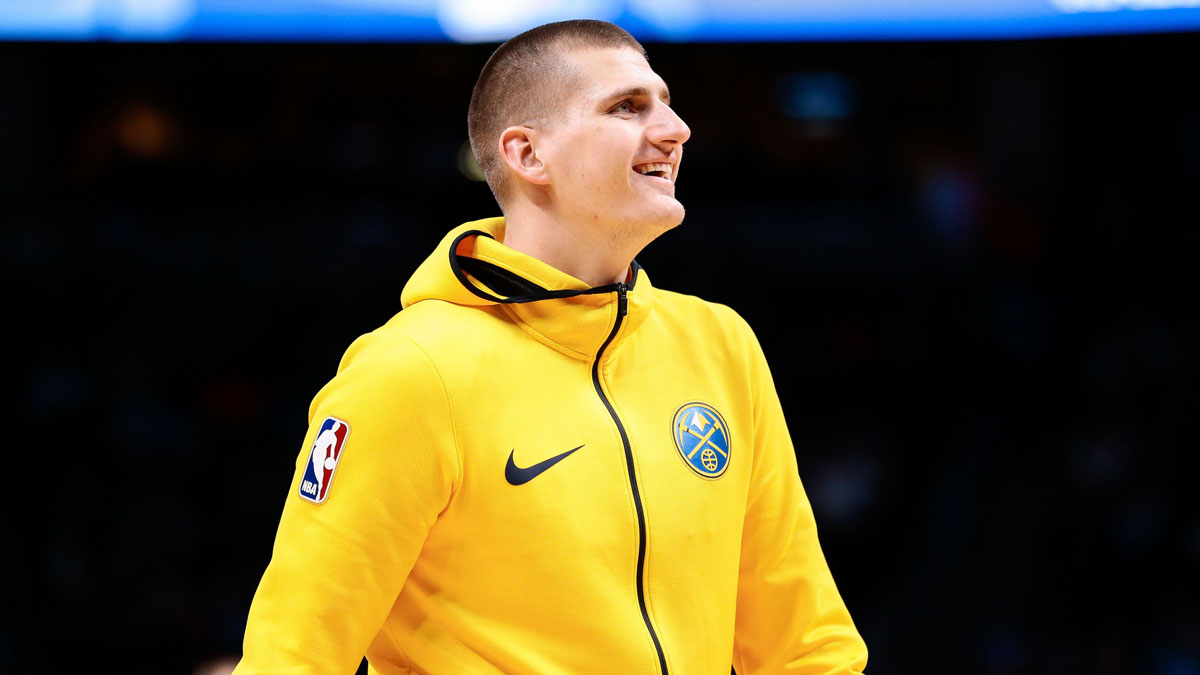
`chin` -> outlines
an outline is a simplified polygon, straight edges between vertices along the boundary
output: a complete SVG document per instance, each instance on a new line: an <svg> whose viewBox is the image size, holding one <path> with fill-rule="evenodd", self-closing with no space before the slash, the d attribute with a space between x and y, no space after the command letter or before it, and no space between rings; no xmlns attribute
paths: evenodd
<svg viewBox="0 0 1200 675"><path fill-rule="evenodd" d="M661 211L660 216L657 220L662 231L666 231L674 228L681 224L685 216L685 208L677 199L671 198L671 205Z"/></svg>
<svg viewBox="0 0 1200 675"><path fill-rule="evenodd" d="M610 231L614 243L624 248L633 245L639 251L662 234L678 226L684 218L684 208L680 203L672 199L672 207L657 203L656 208L639 209L632 213L619 218Z"/></svg>
<svg viewBox="0 0 1200 675"><path fill-rule="evenodd" d="M660 210L651 218L646 218L643 222L641 237L643 247L667 232L679 226L684 219L685 212L683 206L676 201L673 208Z"/></svg>

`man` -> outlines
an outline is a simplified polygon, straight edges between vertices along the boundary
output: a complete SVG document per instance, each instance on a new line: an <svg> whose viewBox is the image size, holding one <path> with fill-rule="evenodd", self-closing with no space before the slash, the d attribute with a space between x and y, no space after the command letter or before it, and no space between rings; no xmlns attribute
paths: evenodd
<svg viewBox="0 0 1200 675"><path fill-rule="evenodd" d="M364 654L378 673L728 673L731 664L740 672L858 673L865 667L866 650L840 598L818 545L812 512L798 478L794 453L765 359L749 327L730 308L654 288L633 258L649 241L681 222L685 211L673 194L688 128L669 106L668 90L632 37L611 23L576 21L541 26L502 44L482 71L468 114L472 146L506 217L468 223L451 231L405 286L400 314L350 346L334 379L318 393L269 566L251 606L240 673L352 673Z"/></svg>

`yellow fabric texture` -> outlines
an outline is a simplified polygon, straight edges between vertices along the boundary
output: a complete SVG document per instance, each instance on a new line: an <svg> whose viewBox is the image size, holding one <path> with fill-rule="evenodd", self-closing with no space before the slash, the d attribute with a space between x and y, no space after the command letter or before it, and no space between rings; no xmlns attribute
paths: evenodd
<svg viewBox="0 0 1200 675"><path fill-rule="evenodd" d="M820 550L812 511L798 476L793 446L764 356L748 325L728 307L652 287L644 271L636 272L620 328L600 358L596 374L628 437L633 469L630 477L623 438L593 380L593 363L619 318L618 292L506 304L479 297L452 272L450 245L464 232L481 229L495 237L467 236L453 254L485 261L551 291L588 288L585 283L502 245L504 221L495 217L453 229L406 285L399 314L349 347L334 378L316 395L269 564L252 603L238 673L353 673L365 652L373 673L659 673L661 659L639 605L639 588L670 673L728 675L731 663L739 673L861 673L868 656ZM727 469L716 479L695 472L676 447L674 414L691 401L707 404L724 418L728 433ZM298 491L319 426L330 415L351 427L323 504L302 500ZM579 446L583 447L522 485L506 481L506 464L528 467ZM633 485L639 494L645 523L644 562L638 572L642 540ZM465 280L487 295L496 292L468 274Z"/></svg>

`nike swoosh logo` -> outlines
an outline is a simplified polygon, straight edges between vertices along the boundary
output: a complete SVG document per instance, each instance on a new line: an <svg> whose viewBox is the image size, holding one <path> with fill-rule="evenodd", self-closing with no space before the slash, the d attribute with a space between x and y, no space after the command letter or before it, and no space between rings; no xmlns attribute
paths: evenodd
<svg viewBox="0 0 1200 675"><path fill-rule="evenodd" d="M515 450L511 451L505 470L505 478L510 484L515 486L525 484L584 446L582 445L526 468L517 467L514 461Z"/></svg>

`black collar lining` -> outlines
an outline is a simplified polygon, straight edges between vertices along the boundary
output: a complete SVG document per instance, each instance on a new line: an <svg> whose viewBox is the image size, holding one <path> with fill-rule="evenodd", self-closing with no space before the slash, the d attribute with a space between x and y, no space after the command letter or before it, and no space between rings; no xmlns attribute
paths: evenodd
<svg viewBox="0 0 1200 675"><path fill-rule="evenodd" d="M515 296L534 295L548 290L506 269L489 262L474 258L458 256L458 262L461 269L485 284L490 288L506 296Z"/></svg>
<svg viewBox="0 0 1200 675"><path fill-rule="evenodd" d="M457 255L458 244L469 236L476 235L494 239L493 235L481 230L469 230L459 235L449 246L449 260L452 272L462 285L477 297L502 304L520 304L542 300L602 294L616 292L622 289L632 290L637 281L640 266L635 259L632 264L632 278L628 284L614 283L578 290L567 289L554 291L548 290L508 270L486 261ZM497 296L478 287L467 278L467 272L497 291L508 294L508 297Z"/></svg>

